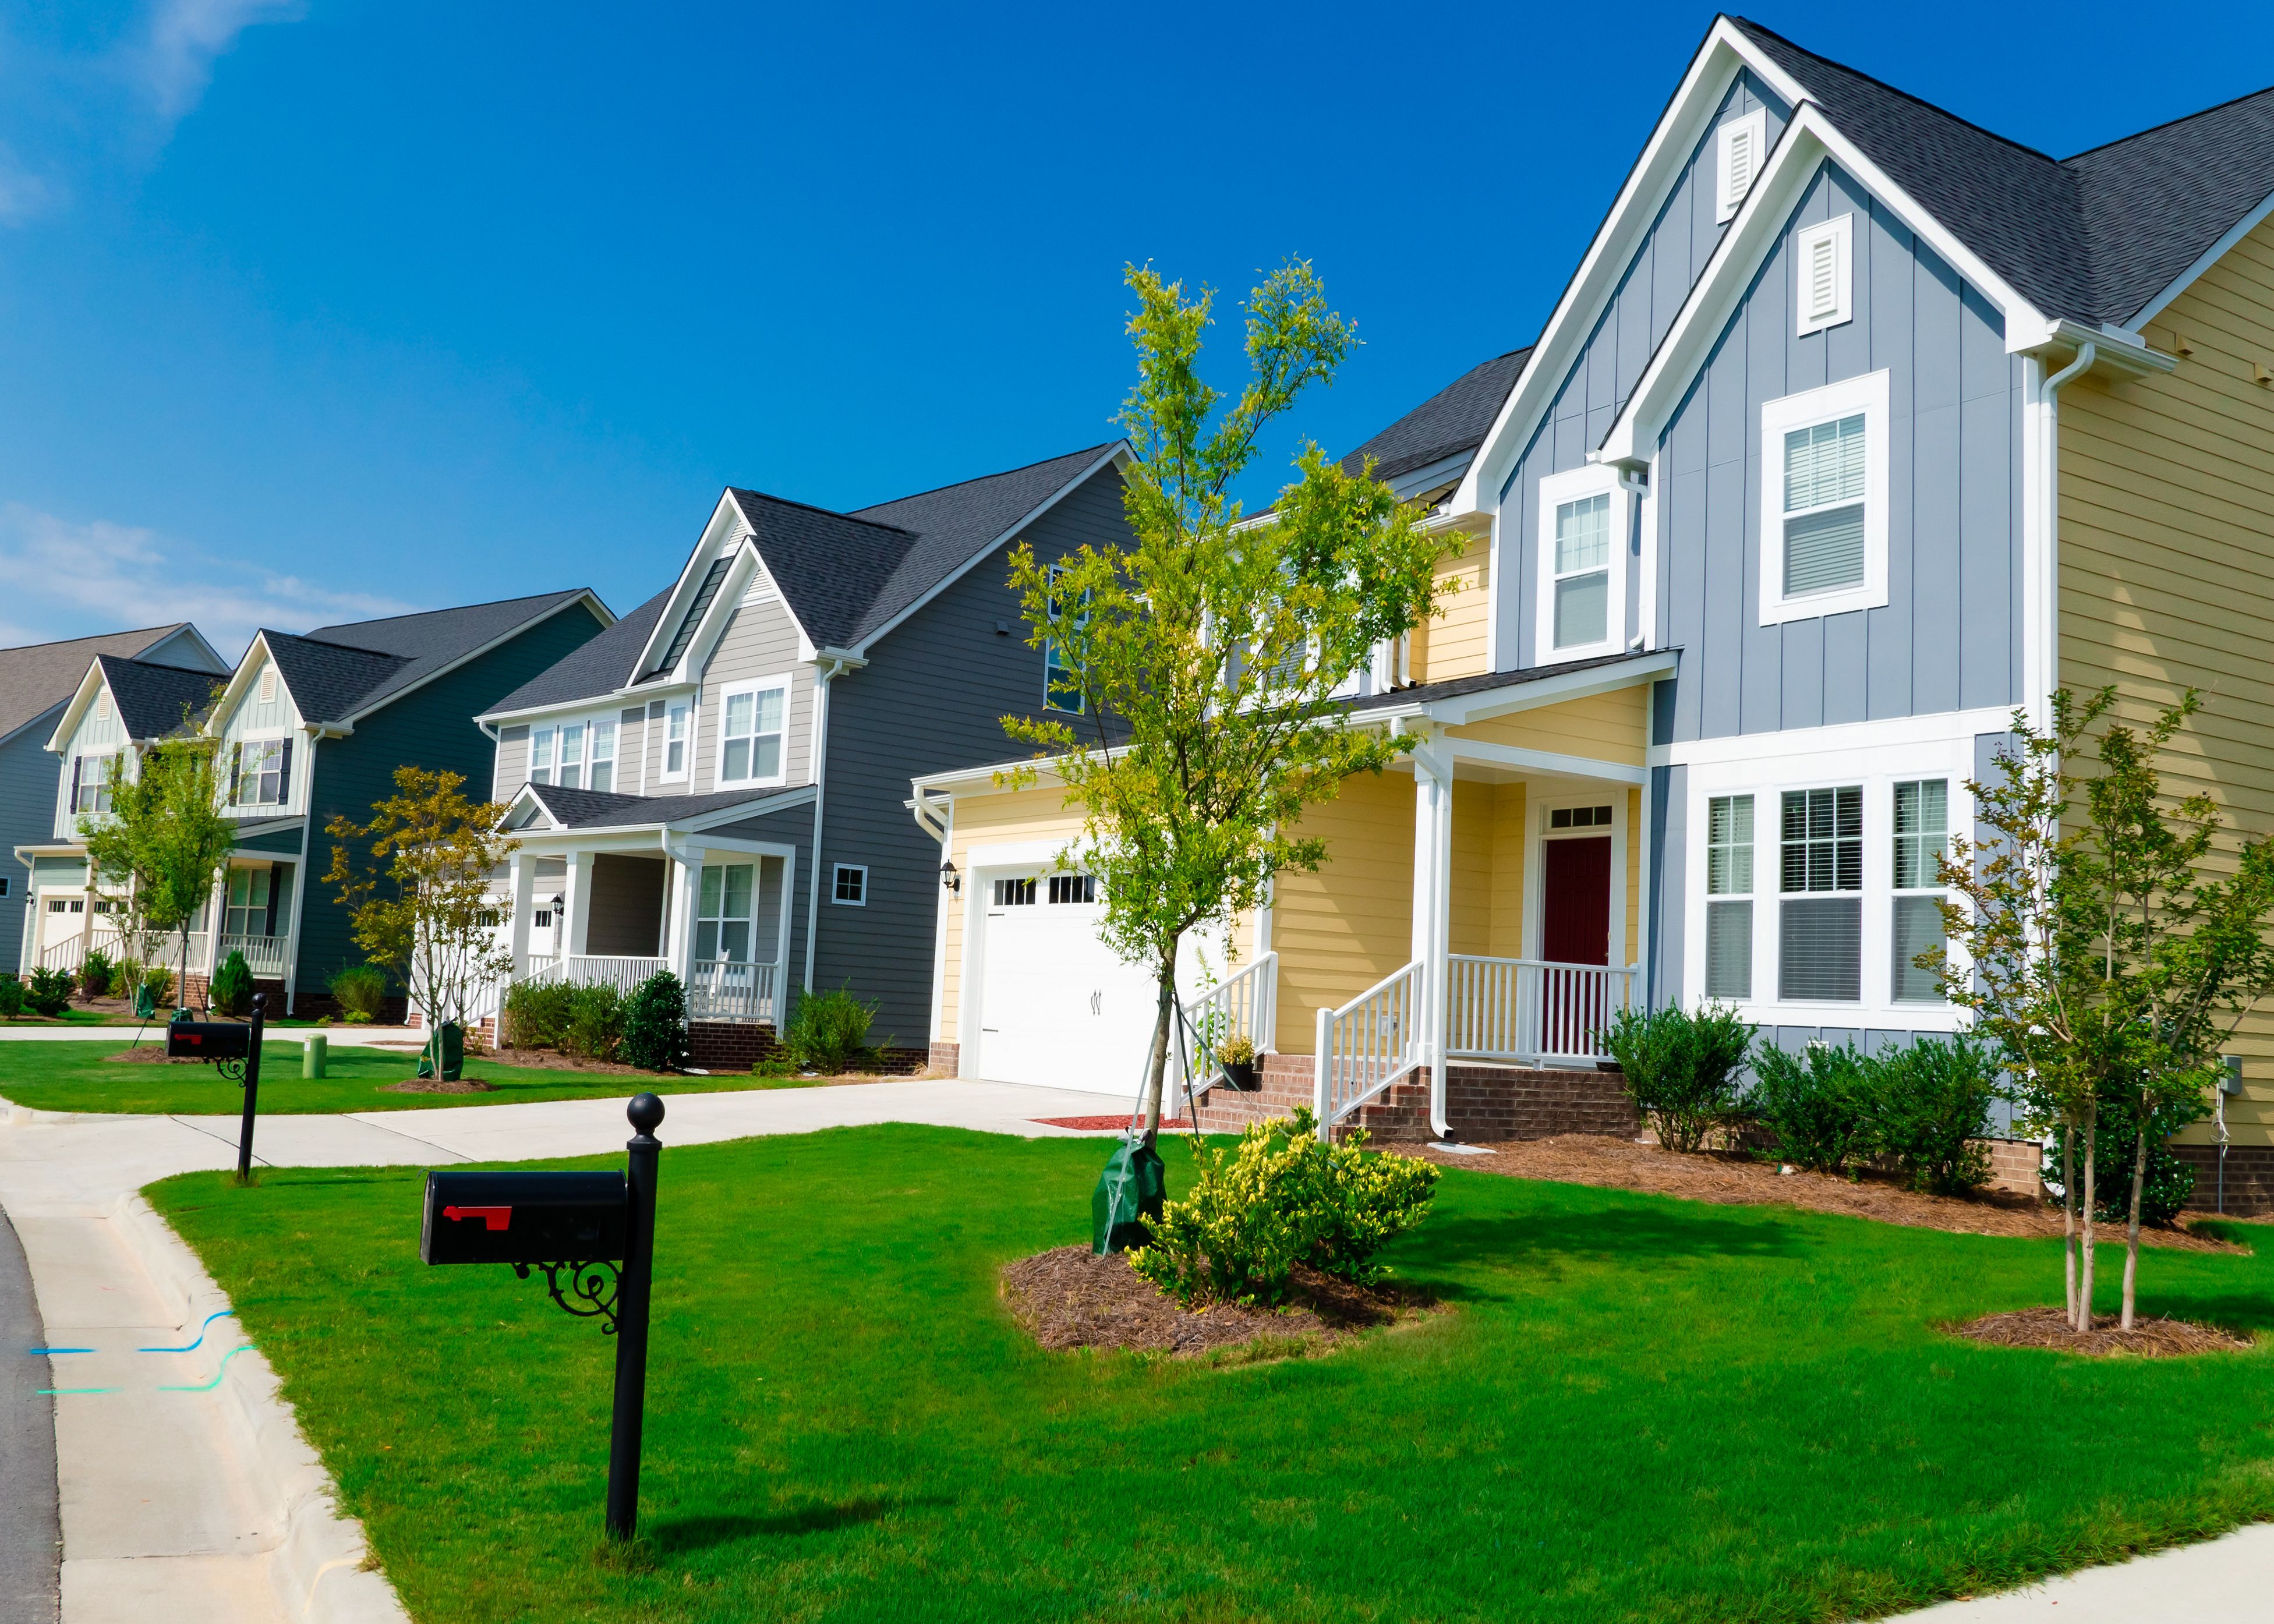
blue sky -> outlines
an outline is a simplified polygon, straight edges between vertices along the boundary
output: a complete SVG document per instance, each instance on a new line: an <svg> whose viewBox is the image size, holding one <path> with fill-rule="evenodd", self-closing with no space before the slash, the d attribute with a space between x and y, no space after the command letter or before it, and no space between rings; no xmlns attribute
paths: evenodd
<svg viewBox="0 0 2274 1624"><path fill-rule="evenodd" d="M1477 361L1532 338L1713 15L1699 6L1568 7L1261 7L1163 13L1093 6L798 8L56 0L0 9L0 644L193 616L232 654L250 632L587 583L622 611L667 582L726 482L836 508L859 506L1105 440L1129 377L1120 267L1133 259L1236 295L1288 254L1310 256L1367 344L1272 449L1282 459L1301 434L1344 450ZM1937 4L1836 10L1770 4L1749 13L1806 45L2059 155L2274 82L2274 7L2161 21L2143 48L2137 6Z"/></svg>

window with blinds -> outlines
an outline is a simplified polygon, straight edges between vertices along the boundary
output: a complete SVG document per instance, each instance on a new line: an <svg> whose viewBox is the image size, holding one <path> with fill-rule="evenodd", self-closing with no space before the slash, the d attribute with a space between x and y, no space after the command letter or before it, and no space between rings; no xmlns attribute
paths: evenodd
<svg viewBox="0 0 2274 1624"><path fill-rule="evenodd" d="M1900 781L1894 786L1893 838L1892 981L1891 996L1894 1002L1939 1003L1944 1001L1933 958L1925 966L1916 962L1923 956L1939 956L1946 945L1937 862L1946 853L1947 836L1947 780Z"/></svg>
<svg viewBox="0 0 2274 1624"><path fill-rule="evenodd" d="M1606 641L1609 632L1610 497L1604 492L1557 505L1555 515L1554 555L1554 646L1559 650L1585 647Z"/></svg>
<svg viewBox="0 0 2274 1624"><path fill-rule="evenodd" d="M1751 794L1710 798L1707 811L1707 891L1705 991L1709 997L1743 1000L1751 996L1753 839L1754 799Z"/></svg>
<svg viewBox="0 0 2274 1624"><path fill-rule="evenodd" d="M1855 414L1788 432L1784 436L1783 592L1790 597L1856 586L1864 583L1865 560L1866 426L1864 413Z"/></svg>
<svg viewBox="0 0 2274 1624"><path fill-rule="evenodd" d="M1861 1002L1862 907L1860 895L1863 883L1863 793L1860 786L1786 792L1781 796L1780 869L1779 997L1808 1002Z"/></svg>

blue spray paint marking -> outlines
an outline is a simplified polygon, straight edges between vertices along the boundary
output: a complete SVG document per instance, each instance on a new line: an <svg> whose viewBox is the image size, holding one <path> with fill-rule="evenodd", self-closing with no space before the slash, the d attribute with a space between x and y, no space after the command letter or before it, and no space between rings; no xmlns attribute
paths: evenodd
<svg viewBox="0 0 2274 1624"><path fill-rule="evenodd" d="M162 1391L202 1392L209 1391L218 1387L229 1364L237 1354L246 1350L249 1343L232 1350L222 1357L213 1379L205 1384L184 1386L162 1386L155 1390Z"/></svg>
<svg viewBox="0 0 2274 1624"><path fill-rule="evenodd" d="M234 1312L224 1310L210 1314L201 1325L197 1338L189 1344L179 1347L145 1347L136 1350L139 1351L161 1353L179 1353L193 1351L201 1344L207 1328L218 1319L231 1316Z"/></svg>
<svg viewBox="0 0 2274 1624"><path fill-rule="evenodd" d="M39 1395L49 1396L113 1393L124 1390L117 1387L89 1387L72 1389L39 1389Z"/></svg>
<svg viewBox="0 0 2274 1624"><path fill-rule="evenodd" d="M50 1347L34 1347L26 1350L28 1357L38 1357L75 1354L90 1354L98 1350L90 1348Z"/></svg>

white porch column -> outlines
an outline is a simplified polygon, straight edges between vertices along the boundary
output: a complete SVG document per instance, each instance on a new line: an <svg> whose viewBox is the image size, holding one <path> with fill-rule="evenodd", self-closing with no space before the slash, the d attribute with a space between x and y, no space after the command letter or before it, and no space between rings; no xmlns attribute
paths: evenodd
<svg viewBox="0 0 2274 1624"><path fill-rule="evenodd" d="M535 859L517 846L509 853L508 868L510 951L515 978L527 974L534 900Z"/></svg>
<svg viewBox="0 0 2274 1624"><path fill-rule="evenodd" d="M1448 964L1453 769L1451 755L1432 724L1418 723L1414 730L1419 739L1412 751L1417 793L1414 854L1412 959L1422 965L1420 1056L1430 1071L1430 1122L1433 1133L1446 1138Z"/></svg>
<svg viewBox="0 0 2274 1624"><path fill-rule="evenodd" d="M587 954L591 884L595 854L589 851L572 853L567 861L564 887L567 915L563 935L563 953L571 957Z"/></svg>
<svg viewBox="0 0 2274 1624"><path fill-rule="evenodd" d="M695 954L697 921L699 910L701 876L705 854L702 847L691 846L673 853L673 871L671 878L671 926L663 948L673 972L683 984L690 982Z"/></svg>

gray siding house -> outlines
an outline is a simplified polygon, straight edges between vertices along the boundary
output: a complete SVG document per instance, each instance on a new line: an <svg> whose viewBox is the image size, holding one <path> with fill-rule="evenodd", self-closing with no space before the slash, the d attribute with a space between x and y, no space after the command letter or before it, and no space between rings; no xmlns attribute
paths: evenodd
<svg viewBox="0 0 2274 1624"><path fill-rule="evenodd" d="M687 981L698 1061L748 1061L803 990L845 986L879 1006L871 1040L907 1049L923 1047L930 1007L940 853L907 812L909 764L965 765L1003 755L1002 716L1043 710L1044 671L1006 582L1009 549L1025 542L1046 558L1125 536L1118 470L1128 453L1118 441L854 512L834 513L737 488L725 491L674 583L594 641L481 713L496 741L492 789L518 839L506 903L517 978L633 984L667 966Z"/></svg>
<svg viewBox="0 0 2274 1624"><path fill-rule="evenodd" d="M48 841L54 832L62 764L47 747L58 718L96 657L106 657L202 678L207 688L228 672L228 664L191 623L173 625L0 650L0 849L11 853ZM13 855L0 864L0 975L17 976L38 966L39 959L28 950L34 921L28 905L43 878L61 879L65 863L50 875L40 872L34 859ZM85 894L63 898L64 923L84 929L89 899Z"/></svg>

